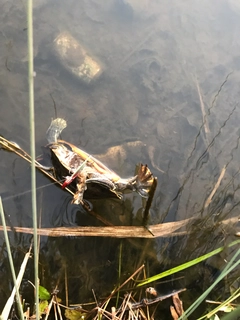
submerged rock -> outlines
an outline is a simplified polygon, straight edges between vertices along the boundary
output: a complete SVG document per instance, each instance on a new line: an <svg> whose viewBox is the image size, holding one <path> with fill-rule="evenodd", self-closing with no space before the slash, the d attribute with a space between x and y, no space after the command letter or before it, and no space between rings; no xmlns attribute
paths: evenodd
<svg viewBox="0 0 240 320"><path fill-rule="evenodd" d="M65 69L67 70L80 80L86 84L89 84L98 78L102 73L103 68L99 62L94 58L87 51L70 33L66 32L62 32L57 36L53 42L54 52L56 56Z"/></svg>

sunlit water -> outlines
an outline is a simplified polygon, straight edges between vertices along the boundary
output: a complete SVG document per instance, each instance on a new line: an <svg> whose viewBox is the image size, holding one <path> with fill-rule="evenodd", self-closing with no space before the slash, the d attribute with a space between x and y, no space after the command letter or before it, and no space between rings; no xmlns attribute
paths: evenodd
<svg viewBox="0 0 240 320"><path fill-rule="evenodd" d="M41 147L47 143L45 134L52 118L61 117L67 119L68 125L61 137L95 155L124 178L133 175L136 163L147 163L158 180L158 186L151 209L150 224L180 220L196 216L199 220L190 223L187 227L189 234L183 237L165 238L152 241L123 241L122 280L128 276L144 262L150 275L194 258L234 239L235 226L228 223L228 228L215 223L238 216L239 190L239 133L240 113L239 109L240 47L239 33L240 21L240 8L237 0L193 1L129 1L117 0L55 1L35 2L34 13L35 96L36 141L37 155L42 153ZM41 237L40 272L42 284L51 290L60 282L60 295L64 300L64 275L67 270L69 285L69 302L74 303L93 301L92 288L99 297L107 296L117 282L118 259L120 240L91 238L62 238L58 239ZM2 0L0 14L0 39L1 43L0 62L0 79L1 101L0 134L10 140L14 140L24 149L29 151L26 7L24 2ZM0 165L0 189L8 225L32 227L30 191L30 169L28 164L13 154L1 150ZM79 225L99 225L98 221L77 207L70 204L71 196L54 185L39 172L37 178L37 189L38 210L43 227ZM103 75L92 85L87 87L65 70L55 57L52 48L54 38L62 31L67 31L89 50L90 54L101 62L104 69ZM230 253L226 252L221 256L180 275L182 279L157 288L163 294L172 290L187 287L188 291L180 296L187 307L209 284L223 267ZM141 202L137 194L126 196L123 202L109 199L93 201L94 210L114 224L134 225L141 223ZM0 276L1 280L0 303L2 308L10 292L11 280L3 235L1 234ZM31 236L11 233L10 237L17 269L31 241ZM225 165L226 171L219 187L210 205L206 207L206 202ZM24 279L33 279L33 273L31 265ZM224 298L228 293L228 284L220 290ZM25 283L24 289L29 300L32 293ZM124 146L124 153L121 148L108 149L113 146ZM235 272L229 282L238 276Z"/></svg>

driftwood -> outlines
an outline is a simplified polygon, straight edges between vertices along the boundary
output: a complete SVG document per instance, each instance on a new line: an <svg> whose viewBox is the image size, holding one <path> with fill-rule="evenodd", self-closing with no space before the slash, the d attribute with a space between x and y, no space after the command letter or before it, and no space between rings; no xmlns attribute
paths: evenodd
<svg viewBox="0 0 240 320"><path fill-rule="evenodd" d="M38 228L37 231L38 235L53 237L69 236L80 237L88 237L92 236L103 237L126 238L148 238L167 237L172 236L183 235L187 233L186 231L182 231L176 232L175 231L187 225L187 224L192 218L184 220L154 225L149 226L148 228L139 226L109 226L93 227L89 226L67 227L45 228ZM22 233L33 234L33 228L17 227L8 227L8 231L18 232ZM0 231L2 231L4 227L0 226Z"/></svg>

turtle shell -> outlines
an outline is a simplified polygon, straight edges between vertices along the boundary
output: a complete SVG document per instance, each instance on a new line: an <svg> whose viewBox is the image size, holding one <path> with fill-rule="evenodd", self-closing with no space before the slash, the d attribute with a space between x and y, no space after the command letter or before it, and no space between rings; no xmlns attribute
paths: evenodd
<svg viewBox="0 0 240 320"><path fill-rule="evenodd" d="M121 199L124 191L127 190L136 191L142 198L147 198L152 187L154 181L156 181L148 167L148 166L140 163L136 172L136 175L127 179L123 179L113 171L106 167L102 162L70 143L63 140L58 140L60 134L67 124L65 120L61 118L55 118L51 123L47 131L47 138L49 142L48 148L51 150L52 163L55 169L57 178L63 182L63 188L69 186L75 193L73 202L77 204L81 203L83 195L83 193L85 198L91 189L100 190L97 194L97 196L101 196L106 195L106 190L109 195L117 197Z"/></svg>
<svg viewBox="0 0 240 320"><path fill-rule="evenodd" d="M72 144L63 140L59 140L54 143L50 143L48 146L51 151L51 156L56 175L59 180L64 180L66 176L73 174L82 164L84 167L83 169L86 173L86 178L87 188L84 193L84 197L88 198L116 196L115 192L112 192L115 186L114 184L121 179L115 172L106 167L103 163L84 151L78 148ZM74 180L69 186L72 191L76 192L76 181Z"/></svg>

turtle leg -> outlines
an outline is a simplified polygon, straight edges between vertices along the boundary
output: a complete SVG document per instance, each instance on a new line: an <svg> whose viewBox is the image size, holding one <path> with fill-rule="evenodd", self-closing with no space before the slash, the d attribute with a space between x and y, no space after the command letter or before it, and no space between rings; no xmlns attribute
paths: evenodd
<svg viewBox="0 0 240 320"><path fill-rule="evenodd" d="M84 192L86 189L86 177L83 175L79 175L76 180L76 184L77 190L73 197L72 203L77 204L83 204L83 196Z"/></svg>

